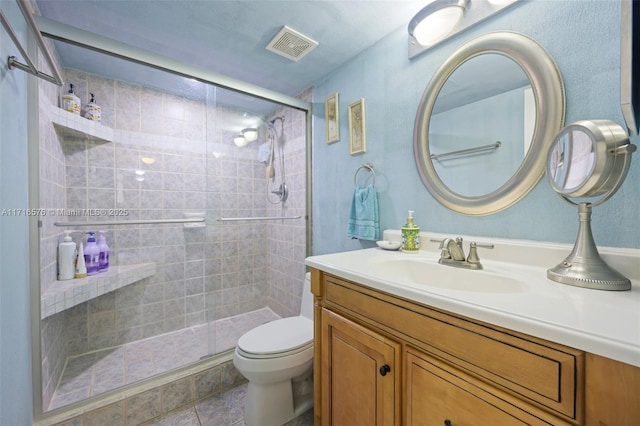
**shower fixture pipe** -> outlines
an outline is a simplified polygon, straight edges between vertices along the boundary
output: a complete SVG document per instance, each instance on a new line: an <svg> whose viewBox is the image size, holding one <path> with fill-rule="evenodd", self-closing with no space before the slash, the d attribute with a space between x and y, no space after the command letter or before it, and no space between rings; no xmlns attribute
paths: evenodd
<svg viewBox="0 0 640 426"><path fill-rule="evenodd" d="M285 120L285 116L278 116L269 121L269 122L271 126L275 125L275 122L279 120L284 124Z"/></svg>

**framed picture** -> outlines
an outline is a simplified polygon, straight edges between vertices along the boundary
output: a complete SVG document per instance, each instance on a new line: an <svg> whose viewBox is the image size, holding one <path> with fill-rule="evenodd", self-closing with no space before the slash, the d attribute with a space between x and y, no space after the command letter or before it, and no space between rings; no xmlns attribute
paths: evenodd
<svg viewBox="0 0 640 426"><path fill-rule="evenodd" d="M366 152L365 121L365 109L364 98L363 98L349 105L349 130L350 152L351 155Z"/></svg>
<svg viewBox="0 0 640 426"><path fill-rule="evenodd" d="M326 143L331 143L336 142L340 139L339 132L339 114L338 97L338 93L335 93L327 98L325 101L325 115L326 137Z"/></svg>

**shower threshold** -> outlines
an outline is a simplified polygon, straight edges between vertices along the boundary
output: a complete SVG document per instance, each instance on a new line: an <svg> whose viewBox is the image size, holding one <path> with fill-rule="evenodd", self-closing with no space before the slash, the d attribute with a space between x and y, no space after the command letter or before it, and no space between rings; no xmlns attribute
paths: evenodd
<svg viewBox="0 0 640 426"><path fill-rule="evenodd" d="M49 409L55 409L117 388L128 384L170 371L208 357L216 353L220 353L235 347L238 338L247 331L259 325L280 318L277 314L267 307L258 310L218 320L212 324L203 324L171 332L107 349L74 356L68 358L59 383L52 398ZM216 342L208 342L211 337Z"/></svg>

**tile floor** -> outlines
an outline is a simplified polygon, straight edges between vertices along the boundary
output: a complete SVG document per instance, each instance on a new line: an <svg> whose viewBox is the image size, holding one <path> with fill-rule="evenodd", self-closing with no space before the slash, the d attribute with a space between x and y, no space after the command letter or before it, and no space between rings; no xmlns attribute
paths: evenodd
<svg viewBox="0 0 640 426"><path fill-rule="evenodd" d="M244 426L243 408L247 385L246 383L229 390L200 401L173 412L152 420L143 424L145 426ZM286 426L310 426L314 425L313 410L312 408L300 416L286 424Z"/></svg>
<svg viewBox="0 0 640 426"><path fill-rule="evenodd" d="M212 324L205 324L169 333L104 350L72 357L68 359L59 384L54 394L49 409L54 409L116 388L161 373L192 363L207 355L219 353L235 347L238 338L247 331L263 323L276 319L280 317L268 308L262 309L219 320ZM182 423L178 419L176 424L197 425L202 423Z"/></svg>

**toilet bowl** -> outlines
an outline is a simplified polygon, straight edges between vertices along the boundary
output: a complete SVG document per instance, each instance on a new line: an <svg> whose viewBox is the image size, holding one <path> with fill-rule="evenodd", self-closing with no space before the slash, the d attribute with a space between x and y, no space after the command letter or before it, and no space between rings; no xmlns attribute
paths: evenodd
<svg viewBox="0 0 640 426"><path fill-rule="evenodd" d="M233 361L236 368L249 381L244 408L245 422L247 426L280 426L311 408L313 404L312 366L313 362L313 296L310 291L310 274L306 273L299 316L284 318L260 325L241 336L237 344Z"/></svg>

